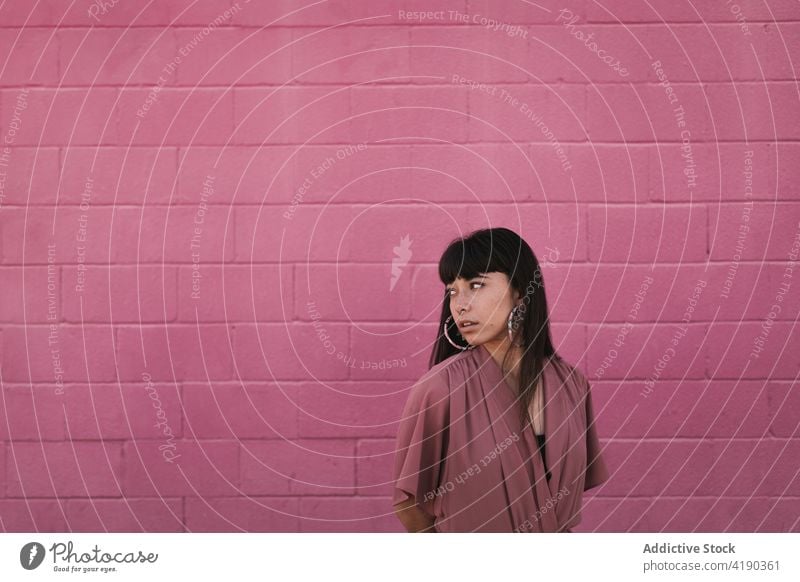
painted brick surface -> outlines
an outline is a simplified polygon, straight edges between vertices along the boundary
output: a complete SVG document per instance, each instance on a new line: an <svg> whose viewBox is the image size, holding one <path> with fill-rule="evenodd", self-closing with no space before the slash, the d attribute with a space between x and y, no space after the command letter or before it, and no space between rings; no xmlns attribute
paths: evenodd
<svg viewBox="0 0 800 582"><path fill-rule="evenodd" d="M2 531L402 531L390 505L394 436L408 388L425 371L441 297L435 262L448 241L479 227L507 226L524 236L543 263L554 338L562 355L579 366L592 383L599 432L613 476L587 496L579 531L800 531L799 343L800 123L796 62L800 62L800 6L795 2L541 2L470 0L332 0L320 2L221 0L97 3L42 0L5 3L0 9L0 514Z"/></svg>

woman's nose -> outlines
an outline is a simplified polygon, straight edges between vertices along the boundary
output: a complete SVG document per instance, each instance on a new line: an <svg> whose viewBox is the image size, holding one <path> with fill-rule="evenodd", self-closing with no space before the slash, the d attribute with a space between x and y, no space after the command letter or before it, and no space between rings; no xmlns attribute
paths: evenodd
<svg viewBox="0 0 800 582"><path fill-rule="evenodd" d="M457 298L455 304L456 302L456 312L460 314L462 311L466 311L469 307L469 303L467 299L462 296Z"/></svg>

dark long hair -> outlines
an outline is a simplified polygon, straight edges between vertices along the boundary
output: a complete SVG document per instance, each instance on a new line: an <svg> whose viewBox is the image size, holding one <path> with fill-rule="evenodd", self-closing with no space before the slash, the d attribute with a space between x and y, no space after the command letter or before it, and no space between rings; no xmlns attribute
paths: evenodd
<svg viewBox="0 0 800 582"><path fill-rule="evenodd" d="M529 421L529 409L546 359L552 357L560 359L553 346L550 333L548 311L543 278L538 260L529 245L515 232L506 227L476 230L465 237L452 240L441 256L438 267L440 280L447 286L460 277L468 280L482 273L501 272L508 276L511 286L519 292L525 307L517 328L521 331L514 339L522 343L522 359L520 365L520 393L518 397L521 431ZM445 292L436 340L429 362L430 367L462 351L449 343L443 334L443 327L449 316L454 315L448 326L448 335L457 343L468 345L459 333L455 320L455 315L451 313L449 297ZM510 349L506 354L501 367L505 374Z"/></svg>

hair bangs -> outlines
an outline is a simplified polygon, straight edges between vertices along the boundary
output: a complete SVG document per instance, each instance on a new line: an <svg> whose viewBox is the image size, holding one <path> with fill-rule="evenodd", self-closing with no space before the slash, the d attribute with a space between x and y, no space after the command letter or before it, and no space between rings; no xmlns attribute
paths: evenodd
<svg viewBox="0 0 800 582"><path fill-rule="evenodd" d="M454 240L444 252L440 259L438 268L440 281L446 285L451 283L460 277L467 280L477 277L483 274L499 270L497 263L497 255L491 252L491 246L486 245L481 241L473 237Z"/></svg>

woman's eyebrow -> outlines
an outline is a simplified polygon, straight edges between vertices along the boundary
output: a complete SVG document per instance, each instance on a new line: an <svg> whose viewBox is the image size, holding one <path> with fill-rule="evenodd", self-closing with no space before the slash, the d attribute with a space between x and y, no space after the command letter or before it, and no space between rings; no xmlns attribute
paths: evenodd
<svg viewBox="0 0 800 582"><path fill-rule="evenodd" d="M486 279L489 277L486 275L478 275L469 279L466 279L467 282L470 282L476 279ZM449 288L450 286L451 285L447 285L446 288Z"/></svg>

